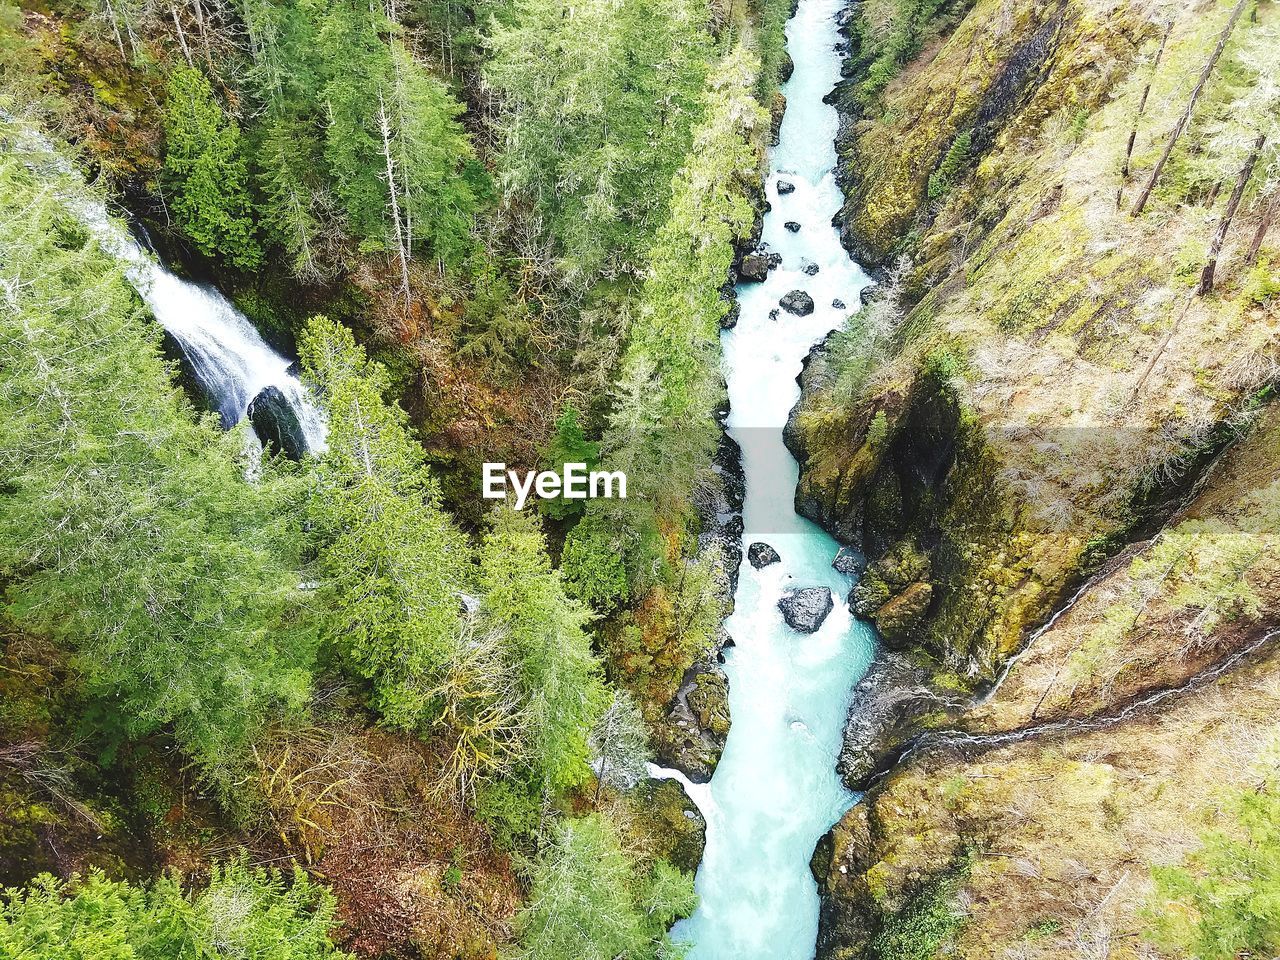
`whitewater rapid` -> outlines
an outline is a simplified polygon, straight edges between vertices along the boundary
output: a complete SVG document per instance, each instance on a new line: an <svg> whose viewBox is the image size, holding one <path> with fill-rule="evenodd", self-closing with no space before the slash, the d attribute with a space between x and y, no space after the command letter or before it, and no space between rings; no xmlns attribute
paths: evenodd
<svg viewBox="0 0 1280 960"><path fill-rule="evenodd" d="M875 641L870 627L852 617L846 601L852 581L831 567L840 546L819 528L795 513L793 506L798 467L783 443L782 430L800 391L795 379L810 348L843 323L870 281L844 251L831 220L843 203L835 178L837 114L823 99L840 79L837 16L846 0L801 0L785 31L795 70L783 89L788 101L777 146L771 151L763 242L783 260L764 283L739 285L740 318L735 328L722 334L723 362L731 408L726 428L741 448L745 479L744 546L758 540L774 546L782 561L757 571L744 559L735 596L735 613L724 623L735 644L725 652L732 724L723 756L699 803L708 823L706 850L695 881L700 901L695 914L675 927L672 937L688 943L692 960L809 960L814 954L820 904L808 864L817 842L856 800L836 776L835 765L852 688L869 666ZM834 594L834 608L816 634L797 633L786 626L776 605L786 589L827 586ZM815 312L801 318L780 309L778 300L791 290L805 290L815 301ZM779 192L779 182L793 185L793 192Z"/></svg>

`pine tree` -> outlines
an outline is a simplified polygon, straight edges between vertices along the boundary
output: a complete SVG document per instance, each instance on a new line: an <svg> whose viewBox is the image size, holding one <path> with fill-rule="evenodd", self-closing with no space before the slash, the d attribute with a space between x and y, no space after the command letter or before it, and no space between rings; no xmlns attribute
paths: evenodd
<svg viewBox="0 0 1280 960"><path fill-rule="evenodd" d="M481 548L479 583L486 622L506 635L518 673L527 718L529 763L536 781L552 794L587 779L587 737L606 702L599 669L585 628L590 616L580 604L565 595L558 572L551 568L536 515L503 507L492 514L490 529Z"/></svg>
<svg viewBox="0 0 1280 960"><path fill-rule="evenodd" d="M240 148L240 132L236 122L225 114L217 102L207 79L196 68L179 66L170 76L165 116L165 156L164 175L173 198L171 206L179 226L204 254L221 257L241 268L250 269L260 264L262 255L255 233L252 201L249 194L247 164Z"/></svg>
<svg viewBox="0 0 1280 960"><path fill-rule="evenodd" d="M530 903L515 919L521 947L517 956L524 960L653 960L668 955L667 927L678 918L689 914L697 902L691 878L662 861L647 875L622 847L616 828L598 815L563 822L533 866Z"/></svg>
<svg viewBox="0 0 1280 960"><path fill-rule="evenodd" d="M372 686L373 704L392 726L422 730L441 706L430 697L457 656L463 591L469 575L469 545L441 508L438 486L428 472L422 447L412 435L403 411L382 399L389 391L388 374L380 364L368 360L347 329L323 316L310 320L299 344L307 376L324 403L329 419L328 449L316 469L310 511L315 527L327 610L323 618L326 636Z"/></svg>
<svg viewBox="0 0 1280 960"><path fill-rule="evenodd" d="M0 317L0 471L7 479L0 501L0 569L5 614L23 630L66 645L86 696L117 735L137 737L168 728L204 772L225 788L259 727L307 702L315 653L314 637L301 617L299 488L294 479L267 466L254 484L245 481L239 434L223 434L213 419L198 420L188 401L174 388L159 346L160 334L114 262L81 227L74 211L95 200L75 176L33 172L13 153L0 153L0 285L10 293Z"/></svg>

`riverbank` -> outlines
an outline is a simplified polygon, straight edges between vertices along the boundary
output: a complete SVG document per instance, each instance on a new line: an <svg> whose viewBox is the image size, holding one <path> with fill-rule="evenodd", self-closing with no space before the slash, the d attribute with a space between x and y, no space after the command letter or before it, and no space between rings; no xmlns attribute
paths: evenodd
<svg viewBox="0 0 1280 960"><path fill-rule="evenodd" d="M887 271L875 301L806 369L804 397L789 432L803 463L797 507L867 554L869 568L853 595L854 608L876 624L886 649L854 697L840 762L848 785L873 789L832 834L814 865L825 890L821 956L878 956L922 910L956 915L929 950L959 943L961 955L987 956L1036 927L1035 956L1065 949L1080 913L1057 902L1054 916L1036 915L1035 897L1058 854L999 813L1009 803L1043 826L1055 814L1089 834L1064 806L1081 800L1070 762L1103 736L1065 730L1054 760L1033 763L1047 788L1021 790L1010 763L995 771L943 749L892 767L903 747L942 729L1011 729L1114 710L1225 663L1245 677L1267 673L1256 661L1227 661L1268 622L1273 546L1242 500L1187 528L1199 492L1251 458L1249 432L1268 398L1280 327L1271 281L1275 254L1249 249L1266 216L1268 179L1246 181L1236 223L1229 222L1225 192L1199 187L1206 163L1229 186L1242 170L1227 130L1240 121L1239 88L1218 80L1177 156L1184 156L1140 217L1131 213L1184 101L1231 18L1228 4L1201 18L1125 6L1102 13L1090 3L992 5L946 7L915 36L912 54L888 84L872 83L874 25L859 23L842 93L842 170L850 201L839 219L846 244ZM1149 719L1129 718L1108 736L1135 752L1152 731L1171 760L1132 766L1144 793L1194 781L1191 756L1172 745L1178 708L1170 699ZM1211 296L1193 294L1214 228L1232 227ZM1272 11L1261 11L1227 46L1227 59L1264 46L1275 27ZM1218 523L1234 533L1240 578L1208 575L1223 547ZM1024 840L1025 875L1000 866L1006 829ZM1130 877L1129 920L1152 887L1146 862ZM1088 582L1068 611L1009 668L1010 658ZM1081 845L1076 856L1101 878L1110 853ZM1237 491L1266 501L1264 474L1254 472ZM1167 856L1175 860L1194 845L1191 830ZM1031 763L1036 746L999 752ZM950 818L957 791L966 796L964 818ZM1141 596L1125 619L1124 590ZM960 856L972 845L993 862Z"/></svg>

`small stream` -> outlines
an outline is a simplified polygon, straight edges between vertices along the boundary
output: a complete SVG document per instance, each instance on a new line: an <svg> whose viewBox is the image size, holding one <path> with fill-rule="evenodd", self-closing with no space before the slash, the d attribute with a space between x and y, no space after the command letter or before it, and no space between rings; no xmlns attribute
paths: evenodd
<svg viewBox="0 0 1280 960"><path fill-rule="evenodd" d="M817 842L855 801L834 770L851 690L869 665L875 643L872 628L852 617L846 599L852 581L831 568L839 544L792 508L799 468L782 441L782 429L800 393L796 380L806 353L856 309L868 278L846 253L831 222L843 199L834 178L837 113L823 101L840 77L839 33L835 19L846 0L801 0L785 32L796 70L783 88L788 103L765 189L772 208L764 220L763 242L783 260L764 283L739 285L740 320L721 336L731 410L727 429L741 447L745 480L744 545L760 540L776 548L782 561L756 571L744 559L735 596L735 611L724 625L736 644L725 652L732 725L725 750L711 783L695 797L708 823L706 851L695 881L700 900L696 913L675 927L672 937L690 944L690 957L699 960L809 960L814 954L820 904L808 863ZM776 604L787 588L825 586L834 592L835 607L815 634L796 633L785 624ZM792 289L809 293L817 308L806 317L779 310L779 300ZM780 180L795 186L793 192L779 193ZM816 275L803 270L816 263Z"/></svg>

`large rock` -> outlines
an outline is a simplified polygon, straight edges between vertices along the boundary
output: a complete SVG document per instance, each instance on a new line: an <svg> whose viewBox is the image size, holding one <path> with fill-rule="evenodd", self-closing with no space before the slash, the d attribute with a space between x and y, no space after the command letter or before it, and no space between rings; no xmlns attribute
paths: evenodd
<svg viewBox="0 0 1280 960"><path fill-rule="evenodd" d="M744 256L741 261L738 272L740 280L755 282L763 282L767 277L770 266L769 258L761 253L751 253Z"/></svg>
<svg viewBox="0 0 1280 960"><path fill-rule="evenodd" d="M832 563L832 567L838 572L847 576L860 576L865 568L865 561L857 551L843 546L838 552Z"/></svg>
<svg viewBox="0 0 1280 960"><path fill-rule="evenodd" d="M812 587L789 590L777 604L788 626L800 632L811 633L818 629L831 611L834 605L830 590L825 587Z"/></svg>
<svg viewBox="0 0 1280 960"><path fill-rule="evenodd" d="M795 187L792 182L781 179L777 181L776 190L779 195L789 195L795 191Z"/></svg>
<svg viewBox="0 0 1280 960"><path fill-rule="evenodd" d="M819 265L813 261L805 260L802 266L802 272L808 276L813 276L818 274L820 270Z"/></svg>
<svg viewBox="0 0 1280 960"><path fill-rule="evenodd" d="M752 566L757 569L765 567L780 561L780 557L776 550L767 543L755 542L748 547L748 559Z"/></svg>
<svg viewBox="0 0 1280 960"><path fill-rule="evenodd" d="M782 308L793 314L802 316L810 314L814 311L814 301L809 294L801 290L792 290L781 298L779 302Z"/></svg>
<svg viewBox="0 0 1280 960"><path fill-rule="evenodd" d="M793 233L798 233L801 228L801 224L796 221L786 221L784 224L785 229Z"/></svg>
<svg viewBox="0 0 1280 960"><path fill-rule="evenodd" d="M914 639L915 628L922 622L929 608L933 593L933 585L925 580L913 583L878 609L872 618L886 644L895 648L903 648Z"/></svg>
<svg viewBox="0 0 1280 960"><path fill-rule="evenodd" d="M282 453L291 460L298 461L307 450L306 439L296 412L281 391L276 386L267 386L249 404L247 415L251 425L265 448L273 453Z"/></svg>

